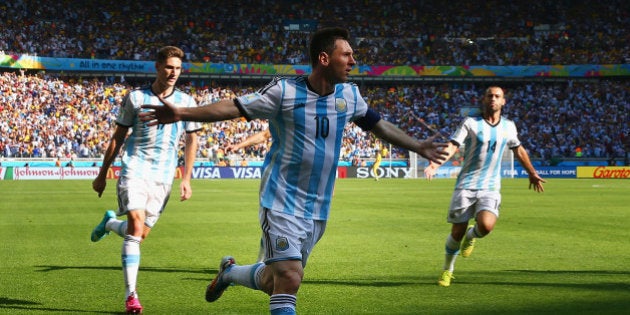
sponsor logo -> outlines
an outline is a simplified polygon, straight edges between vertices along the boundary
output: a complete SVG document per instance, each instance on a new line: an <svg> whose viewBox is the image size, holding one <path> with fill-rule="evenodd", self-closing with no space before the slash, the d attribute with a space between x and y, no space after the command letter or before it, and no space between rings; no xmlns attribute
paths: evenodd
<svg viewBox="0 0 630 315"><path fill-rule="evenodd" d="M586 166L582 167L577 167L577 178L587 178L610 179L630 179L630 167L610 166Z"/></svg>
<svg viewBox="0 0 630 315"><path fill-rule="evenodd" d="M261 178L261 167L194 167L192 173L192 178L199 179L214 179L227 178L250 179L256 179Z"/></svg>
<svg viewBox="0 0 630 315"><path fill-rule="evenodd" d="M612 167L597 167L593 172L593 177L596 178L630 178L630 168Z"/></svg>
<svg viewBox="0 0 630 315"><path fill-rule="evenodd" d="M406 167L381 167L376 170L376 172L370 167L358 167L356 177L359 178L367 178L379 176L377 177L381 178L413 178L413 169Z"/></svg>
<svg viewBox="0 0 630 315"><path fill-rule="evenodd" d="M13 178L17 180L46 179L80 179L93 178L98 175L99 169L95 167L84 168L64 167L20 167L13 169Z"/></svg>

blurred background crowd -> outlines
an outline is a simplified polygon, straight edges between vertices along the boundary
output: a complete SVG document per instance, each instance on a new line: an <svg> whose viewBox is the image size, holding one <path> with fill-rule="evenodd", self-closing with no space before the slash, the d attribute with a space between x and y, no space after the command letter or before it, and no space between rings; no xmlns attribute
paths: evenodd
<svg viewBox="0 0 630 315"><path fill-rule="evenodd" d="M358 64L385 65L415 64L426 65L530 65L553 64L627 64L630 59L629 3L623 0L589 1L582 0L536 1L383 1L352 0L341 3L330 1L171 1L163 0L122 2L97 0L87 2L71 0L49 2L24 0L0 3L0 54L26 54L55 57L142 60L154 60L156 50L163 45L176 45L185 50L188 62L308 64L307 43L311 26L334 25L348 27L354 38ZM120 102L129 89L142 83L30 73L15 71L0 73L0 157L100 158L109 140ZM627 156L630 128L630 81L623 78L601 78L552 81L511 82L505 85L507 102L504 115L516 122L521 139L533 158L552 164L564 158L583 157L612 159ZM416 120L422 119L446 135L452 133L462 118L464 109L476 107L485 87L473 82L422 83L365 83L360 85L362 94L382 116L420 139L432 134ZM233 154L225 153L225 147L267 128L266 122L236 120L204 125L200 140L199 159L230 164L243 159L262 159L267 147L264 143ZM200 104L251 92L263 85L233 85L215 82L207 86L183 81L179 88L195 96ZM374 155L374 139L351 124L347 129L341 158L356 165ZM407 156L405 152L394 149L389 153L395 158Z"/></svg>
<svg viewBox="0 0 630 315"><path fill-rule="evenodd" d="M86 158L102 157L114 126L119 104L132 85L125 83L108 83L104 80L62 79L45 75L25 75L6 71L0 75L0 155L4 157L37 157ZM554 159L572 157L587 157L604 158L623 157L627 149L630 115L630 82L613 80L584 81L583 80L551 83L512 83L506 86L507 104L503 114L517 123L521 139L533 157L550 163ZM381 115L416 137L425 138L433 133L418 122L419 118L445 135L452 133L464 115L463 111L477 107L484 88L471 83L437 83L404 85L365 85L361 87L362 94ZM267 128L266 122L237 120L205 124L201 134L198 156L215 162L226 157L225 147ZM342 151L342 159L355 164L374 155L374 139L351 123L347 129ZM178 87L195 96L200 105L254 91L255 86L239 87L234 86L196 87L189 83ZM244 158L261 159L267 149L264 143L238 152ZM405 152L392 150L393 158L405 157Z"/></svg>
<svg viewBox="0 0 630 315"><path fill-rule="evenodd" d="M152 60L155 50L164 45L176 45L185 50L190 62L237 63L308 64L307 39L310 26L346 26L356 40L356 55L360 64L387 65L418 64L429 65L505 65L560 64L611 64L628 63L630 35L628 31L630 4L624 0L616 0L468 1L411 0L407 1L374 0L320 1L280 0L185 1L153 0L148 1L70 0L53 1L13 0L0 3L0 50L8 54L30 54L55 57L139 60Z"/></svg>

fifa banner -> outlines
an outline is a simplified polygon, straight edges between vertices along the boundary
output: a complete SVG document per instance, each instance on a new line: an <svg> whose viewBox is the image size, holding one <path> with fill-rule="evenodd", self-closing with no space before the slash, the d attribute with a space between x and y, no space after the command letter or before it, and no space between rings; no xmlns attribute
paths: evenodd
<svg viewBox="0 0 630 315"><path fill-rule="evenodd" d="M586 178L609 179L630 179L630 167L616 166L577 166L577 178Z"/></svg>
<svg viewBox="0 0 630 315"><path fill-rule="evenodd" d="M576 167L548 166L550 167L536 167L537 174L544 178L576 178L577 174ZM502 170L502 177L507 178L513 177L516 178L528 178L529 176L526 170L520 166L514 168L514 171L504 168Z"/></svg>
<svg viewBox="0 0 630 315"><path fill-rule="evenodd" d="M556 167L537 167L536 170L539 175L544 178L577 178L576 167L562 167L558 166ZM443 166L438 168L434 177L435 178L456 178L461 170L461 167L457 166ZM502 168L501 176L504 178L528 178L528 174L526 170L519 166L514 168L514 170Z"/></svg>

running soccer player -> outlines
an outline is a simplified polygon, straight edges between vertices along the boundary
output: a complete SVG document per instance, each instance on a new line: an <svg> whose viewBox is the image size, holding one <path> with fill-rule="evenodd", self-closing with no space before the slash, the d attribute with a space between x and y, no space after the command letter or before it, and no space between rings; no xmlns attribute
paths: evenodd
<svg viewBox="0 0 630 315"><path fill-rule="evenodd" d="M473 250L476 239L484 237L492 231L498 218L501 201L500 189L501 183L501 158L506 147L512 150L522 166L528 172L530 184L529 189L533 187L536 192L544 192L543 185L545 181L538 175L531 162L528 154L519 141L515 124L510 120L502 116L502 109L505 104L504 92L501 87L493 86L486 89L482 102L482 115L466 118L452 136L447 148L447 160L451 158L460 145L465 145L463 165L457 179L446 221L452 224L451 232L446 239L444 268L438 281L438 285L446 287L451 285L456 257L461 252L462 257L469 257ZM424 171L426 177L431 181L440 165L431 161L429 166ZM475 218L476 224L468 226L468 221Z"/></svg>
<svg viewBox="0 0 630 315"><path fill-rule="evenodd" d="M323 235L329 214L344 128L347 123L352 122L394 145L414 151L428 159L440 163L446 154L442 149L446 144L432 142L433 138L423 141L415 140L391 123L381 119L378 113L369 109L356 84L346 83L349 73L356 64L350 44L348 30L340 28L325 28L313 33L309 47L312 69L309 75L290 78L276 78L257 92L197 108L174 108L165 100L165 106L142 106L153 110L141 114L142 119L153 124L187 120L208 122L231 119L243 116L249 119L268 119L273 142L263 164L263 174L261 179L259 216L265 248L265 263L238 266L230 255L223 258L216 276L206 289L206 299L210 302L217 300L232 282L270 294L269 309L271 314L295 314L296 296L304 275L304 268L315 245Z"/></svg>
<svg viewBox="0 0 630 315"><path fill-rule="evenodd" d="M104 156L99 173L92 183L93 189L101 196L106 187L106 179L108 170L125 144L121 172L117 183L118 213L110 210L106 212L102 220L92 231L91 241L96 243L112 231L124 238L122 249L122 264L126 290L126 312L131 313L141 313L143 308L138 298L136 287L140 260L140 246L158 220L168 201L177 166L177 155L180 137L185 133L185 163L180 189L180 198L183 202L192 196L190 181L197 148L197 131L201 129L201 124L194 122L183 122L168 125L150 126L137 118L143 104L160 104L162 98L182 107L197 107L194 98L174 88L181 72L184 53L181 49L168 45L159 50L155 67L157 72L155 81L150 85L131 91L123 101L120 112L116 120L117 125ZM126 215L127 221L116 220L116 215Z"/></svg>

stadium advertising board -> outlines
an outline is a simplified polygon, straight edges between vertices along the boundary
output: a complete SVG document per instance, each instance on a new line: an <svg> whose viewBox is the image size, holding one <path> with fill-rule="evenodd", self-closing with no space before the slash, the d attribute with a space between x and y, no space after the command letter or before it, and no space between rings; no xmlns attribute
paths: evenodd
<svg viewBox="0 0 630 315"><path fill-rule="evenodd" d="M14 180L54 180L93 179L98 175L99 169L98 167L13 167L11 177Z"/></svg>
<svg viewBox="0 0 630 315"><path fill-rule="evenodd" d="M576 178L576 167L537 167L536 169L539 175L544 178ZM461 167L452 167L445 166L438 168L435 177L436 178L456 178L461 170ZM514 170L503 168L501 175L505 178L528 178L528 173L521 167L515 167Z"/></svg>
<svg viewBox="0 0 630 315"><path fill-rule="evenodd" d="M456 178L461 170L461 167L455 166L440 166L436 171L436 175L435 173L434 178Z"/></svg>
<svg viewBox="0 0 630 315"><path fill-rule="evenodd" d="M93 179L98 175L99 167L0 167L0 179L7 180L56 180ZM538 174L544 178L593 178L630 179L630 167L616 166L580 166L576 167L537 167ZM262 168L258 166L250 167L193 167L192 178L197 179L261 179ZM374 178L375 174L371 167L348 167L342 166L337 169L337 178ZM380 178L415 178L413 169L408 167L380 167L376 172ZM444 166L438 169L435 178L456 178L461 168ZM514 171L507 169L502 169L502 177L528 178L527 172L522 167L515 167ZM116 166L110 168L107 173L107 179L117 179L120 175L120 167ZM183 174L183 167L178 167L175 178L180 179Z"/></svg>
<svg viewBox="0 0 630 315"><path fill-rule="evenodd" d="M256 179L261 178L261 167L194 167L192 173L192 179L225 179L229 178L244 179Z"/></svg>
<svg viewBox="0 0 630 315"><path fill-rule="evenodd" d="M614 166L598 166L594 167L588 166L577 166L577 178L587 178L610 179L630 179L630 167Z"/></svg>
<svg viewBox="0 0 630 315"><path fill-rule="evenodd" d="M536 170L539 175L544 178L576 178L577 174L576 171L576 167L563 167L557 166L555 167L552 166L548 167L536 167ZM528 174L524 168L520 167L515 167L513 172L509 169L502 169L502 177L528 178Z"/></svg>
<svg viewBox="0 0 630 315"><path fill-rule="evenodd" d="M517 66L491 66L487 65L471 66L447 66L403 65L399 66L385 65L357 65L350 75L363 76L408 76L412 77L427 76L476 77L596 77L626 76L630 75L630 64L584 64L582 65L539 65ZM114 72L119 74L132 73L155 73L154 61L64 58L46 57L27 55L0 55L0 67L18 69L61 71L91 71ZM312 72L310 65L261 64L206 63L198 62L183 62L182 67L182 73L221 74L246 74L299 75Z"/></svg>
<svg viewBox="0 0 630 315"><path fill-rule="evenodd" d="M379 167L376 171L376 175L371 167L347 167L347 171L345 175L349 178L374 178L377 174L379 178L414 178L413 169L408 167Z"/></svg>

